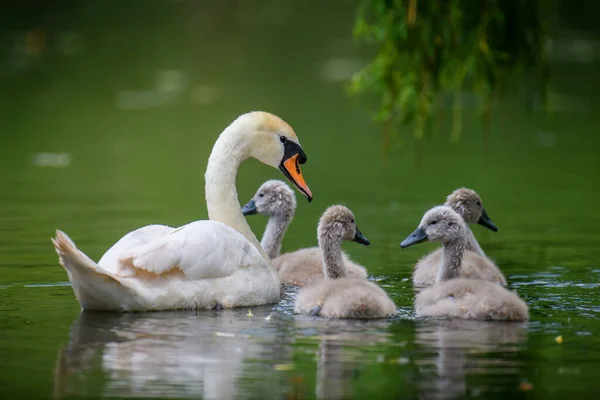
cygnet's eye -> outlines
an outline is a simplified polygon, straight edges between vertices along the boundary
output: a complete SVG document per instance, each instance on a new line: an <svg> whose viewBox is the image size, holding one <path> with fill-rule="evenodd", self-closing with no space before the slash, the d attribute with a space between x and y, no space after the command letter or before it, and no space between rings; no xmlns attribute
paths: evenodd
<svg viewBox="0 0 600 400"><path fill-rule="evenodd" d="M434 225L438 222L435 220L431 222L431 225Z"/></svg>
<svg viewBox="0 0 600 400"><path fill-rule="evenodd" d="M264 193L259 193L259 195L257 195L261 198L264 197Z"/></svg>
<svg viewBox="0 0 600 400"><path fill-rule="evenodd" d="M351 223L355 223L355 220L353 219L351 219Z"/></svg>
<svg viewBox="0 0 600 400"><path fill-rule="evenodd" d="M454 222L449 221L448 223L448 227L453 227L454 226Z"/></svg>
<svg viewBox="0 0 600 400"><path fill-rule="evenodd" d="M478 200L476 204L478 205L476 206L481 206L481 202L479 201Z"/></svg>
<svg viewBox="0 0 600 400"><path fill-rule="evenodd" d="M280 140L283 144L284 143L287 141L287 138L284 136L280 136Z"/></svg>

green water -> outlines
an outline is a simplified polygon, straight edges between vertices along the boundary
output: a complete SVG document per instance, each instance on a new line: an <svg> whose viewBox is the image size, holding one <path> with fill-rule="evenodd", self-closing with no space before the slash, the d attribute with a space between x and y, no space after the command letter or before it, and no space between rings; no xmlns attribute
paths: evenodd
<svg viewBox="0 0 600 400"><path fill-rule="evenodd" d="M528 111L518 96L499 105L492 120L488 153L484 152L483 134L474 109L466 109L465 131L458 146L447 143L448 121L434 125L425 143L421 169L413 166L415 144L408 129L401 131L385 163L381 157L381 130L327 71L345 69L331 59L362 59L351 38L353 4L339 1L316 11L315 4L269 2L269 7L191 3L143 2L82 2L34 16L24 9L4 14L5 31L0 68L0 388L1 398L99 397L232 398L357 398L514 397L556 398L597 393L600 388L600 285L599 136L597 64L555 65L555 90L587 105L560 108L550 120ZM343 247L397 303L399 318L380 322L329 321L292 315L294 292L287 293L278 305L239 310L137 314L82 314L49 240L56 228L66 231L89 256L96 260L122 235L145 224L160 223L176 226L207 217L203 191L203 175L210 149L219 132L239 114L254 109L268 110L287 120L296 130L309 159L302 171L316 199L309 204L302 198L282 251L316 245L316 221L327 206L339 202L353 209L362 232L373 244L368 248L349 243ZM400 251L399 243L416 227L423 213L460 185L477 189L499 233L473 228L484 250L503 269L510 285L530 306L531 322L518 324L422 320L413 315L411 269L416 260L436 246L429 243ZM264 180L281 177L279 172L255 161L247 161L238 174L239 201L245 203ZM47 49L38 56L11 50L10 38L37 24L48 29ZM153 92L159 71L180 71L185 74L181 85L173 73L157 81L174 85L160 93ZM259 237L266 221L257 215L249 221ZM38 153L65 153L56 159Z"/></svg>

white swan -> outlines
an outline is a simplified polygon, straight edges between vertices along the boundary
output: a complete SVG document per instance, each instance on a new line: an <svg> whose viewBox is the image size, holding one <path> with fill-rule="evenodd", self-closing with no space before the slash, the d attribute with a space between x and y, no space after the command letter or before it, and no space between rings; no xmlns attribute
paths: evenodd
<svg viewBox="0 0 600 400"><path fill-rule="evenodd" d="M280 118L265 112L252 112L240 116L219 136L209 158L205 179L206 200L210 221L196 221L178 228L159 225L150 225L128 233L108 250L97 264L79 250L68 236L59 230L52 240L62 265L66 269L76 296L82 308L86 310L138 311L250 306L278 302L280 294L280 282L266 254L243 217L237 196L235 184L238 167L246 158L253 157L266 164L280 169L310 201L313 197L298 166L306 161L306 157L292 128Z"/></svg>

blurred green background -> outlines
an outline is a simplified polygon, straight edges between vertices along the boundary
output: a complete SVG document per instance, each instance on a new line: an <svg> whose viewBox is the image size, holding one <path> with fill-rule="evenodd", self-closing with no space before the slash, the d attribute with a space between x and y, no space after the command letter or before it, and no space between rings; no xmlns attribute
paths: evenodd
<svg viewBox="0 0 600 400"><path fill-rule="evenodd" d="M600 118L596 112L600 98L598 73L600 46L596 16L600 6L593 2L562 2L556 11L549 52L551 114L537 106L519 80L507 95L494 103L488 133L484 132L477 100L467 92L463 100L463 128L459 142L450 141L451 111L435 113L421 142L415 139L413 125L396 125L393 141L385 141L385 126L370 118L380 103L375 93L359 100L346 92L352 75L373 59L374 48L358 44L352 35L357 3L353 1L108 1L5 1L0 9L0 394L46 399L54 394L57 351L74 337L69 335L80 309L49 241L56 228L66 231L84 252L96 260L122 235L145 224L160 223L176 226L206 217L203 176L210 150L219 133L240 113L261 109L280 116L294 127L309 160L302 170L315 198L311 204L300 198L296 216L284 242L283 252L316 244L317 219L329 204L343 203L353 210L362 231L372 244L368 249L348 243L344 248L391 294L403 317L384 326L363 327L387 338L377 349L386 361L382 364L358 335L349 340L350 351L338 357L363 372L337 377L357 395L419 395L441 378L423 372L419 367L432 362L441 346L428 347L419 341L419 333L432 327L413 318L410 276L413 263L436 245L400 250L397 245L416 227L423 213L460 185L473 188L481 195L487 211L500 229L496 234L474 227L474 231L486 253L503 269L512 286L531 307L532 320L507 357L487 348L478 355L489 362L466 372L459 396L516 394L558 398L566 393L595 393L600 365L598 358L600 252L598 226ZM303 339L304 332L291 315L291 304L284 303L278 310L284 321L275 331L294 338L292 371L275 369L274 376L303 380L297 393L288 386L251 386L261 379L251 367L236 383L240 397L307 398L315 397L315 342ZM240 201L245 203L265 179L282 178L278 172L252 160L244 163L237 178ZM107 394L101 389L117 379L96 358L92 368L80 367L78 374L92 376L74 395L96 397ZM266 222L261 216L248 219L258 238ZM270 357L262 353L252 361L271 369ZM509 369L495 370L494 361L510 357ZM553 341L558 333L566 338L562 348ZM415 166L415 152L420 151L420 166Z"/></svg>

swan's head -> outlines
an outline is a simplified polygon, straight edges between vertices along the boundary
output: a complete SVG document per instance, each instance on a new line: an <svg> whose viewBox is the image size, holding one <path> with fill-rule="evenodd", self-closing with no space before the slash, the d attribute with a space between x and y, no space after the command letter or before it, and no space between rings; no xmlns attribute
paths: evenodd
<svg viewBox="0 0 600 400"><path fill-rule="evenodd" d="M280 180L268 180L260 186L253 198L242 208L242 213L246 215L260 214L272 217L292 218L297 204L293 190L287 184Z"/></svg>
<svg viewBox="0 0 600 400"><path fill-rule="evenodd" d="M325 239L351 240L368 246L370 243L362 234L358 228L353 214L349 209L341 205L334 205L327 209L320 219L318 226L318 237L320 242Z"/></svg>
<svg viewBox="0 0 600 400"><path fill-rule="evenodd" d="M417 229L404 240L399 246L403 248L426 241L439 242L445 243L462 239L464 238L465 231L465 227L463 218L451 208L447 206L436 206L425 213Z"/></svg>
<svg viewBox="0 0 600 400"><path fill-rule="evenodd" d="M250 153L249 156L253 157L266 164L280 169L285 176L289 179L310 202L313 197L311 192L305 181L300 168L300 164L304 164L307 159L306 155L300 145L297 137L292 127L280 118L270 113L257 111L242 115L238 119L249 126L248 130L253 132L251 142L249 148Z"/></svg>
<svg viewBox="0 0 600 400"><path fill-rule="evenodd" d="M484 208L480 196L475 191L467 188L458 188L447 197L445 205L450 207L460 215L463 217L466 223L471 224L477 223L497 233L498 229L496 226L491 220Z"/></svg>

